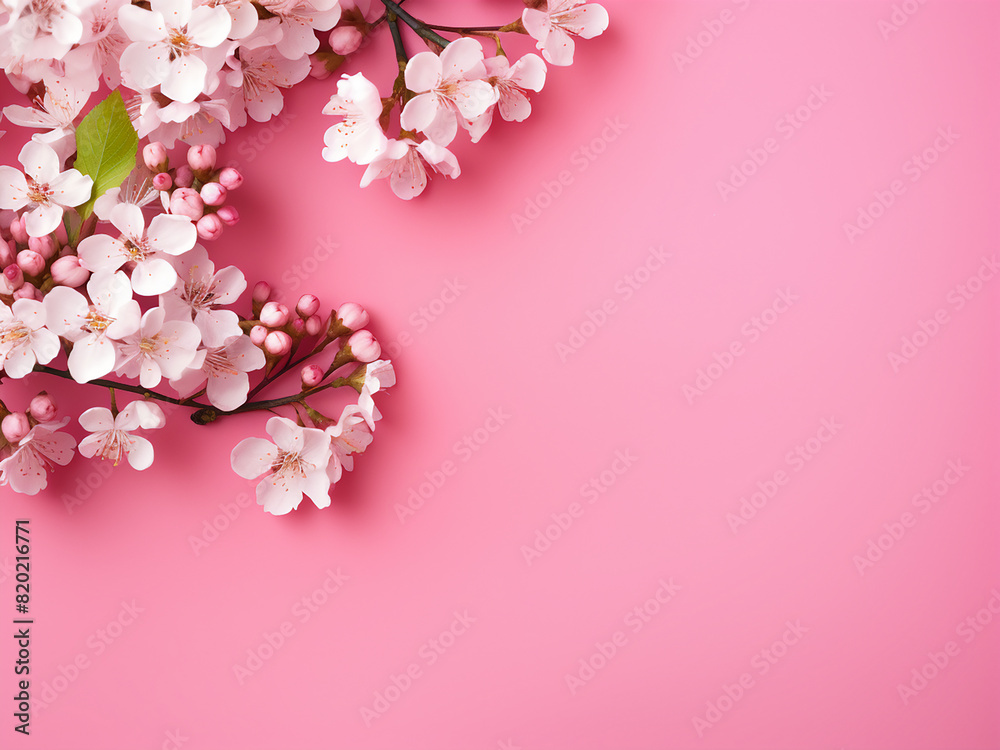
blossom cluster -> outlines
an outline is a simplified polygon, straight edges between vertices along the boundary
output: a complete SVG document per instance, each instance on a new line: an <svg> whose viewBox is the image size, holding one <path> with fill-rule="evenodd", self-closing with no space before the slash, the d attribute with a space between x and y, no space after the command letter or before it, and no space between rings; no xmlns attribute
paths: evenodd
<svg viewBox="0 0 1000 750"><path fill-rule="evenodd" d="M19 165L0 165L0 380L18 380L39 374L75 381L106 399L75 416L86 435L78 443L49 393L41 390L22 411L0 402L0 485L30 495L46 488L49 474L78 454L144 470L155 458L149 432L163 428L172 409L185 407L199 426L245 412L267 411L266 438L246 437L230 453L233 471L257 483L257 499L269 513L286 514L307 497L320 508L330 504L330 490L370 444L380 415L374 396L395 384L395 371L368 327L368 312L352 302L327 311L312 293L292 303L277 299L265 281L250 287L237 266L216 267L207 248L241 217L229 198L245 181L238 169L222 165L218 151L230 131L277 116L284 106L283 91L307 78L326 79L380 29L391 35L399 72L387 97L361 72L341 76L323 112L341 119L325 133L322 158L363 165L362 187L385 177L396 195L406 200L423 193L431 174L458 177L461 169L450 147L462 129L477 143L498 117L520 123L531 113L530 95L544 88L548 66L572 63L576 38L593 38L607 29L608 15L602 6L577 0L526 0L515 20L502 26L464 28L429 24L389 0L0 0L0 68L28 103L4 106L6 121L34 131L18 154ZM530 36L537 50L511 60L500 35ZM318 399L342 388L354 395L333 417ZM296 374L298 391L273 397L273 386ZM410 54L401 32L415 37L423 50ZM487 57L480 39L495 47L497 54Z"/></svg>
<svg viewBox="0 0 1000 750"><path fill-rule="evenodd" d="M304 294L292 310L275 299L264 281L254 287L248 316L232 309L248 286L243 273L234 266L216 268L201 240L215 239L224 224L234 224L239 215L225 203L228 192L242 185L243 175L231 168L217 169L213 147L191 146L183 163L173 167L165 145L154 141L143 148L142 161L119 186L107 190L94 203L94 214L70 235L71 220L92 197L93 179L65 163L50 144L32 140L20 152L21 169L0 165L0 369L5 378L19 379L38 371L108 388L111 407L95 406L78 415L79 425L90 434L77 445L49 394L39 393L22 413L0 403L0 484L30 495L46 487L50 470L68 463L76 446L80 454L146 469L153 462L153 445L136 431L162 428L167 420L157 401L189 406L201 424L236 411L287 405L298 419L273 417L267 429L278 442L271 463L259 469L258 499L270 513L285 513L297 506L304 492L321 508L329 503L329 488L367 447L380 414L372 396L395 382L391 363L380 360L380 347L367 328L368 312L351 302L324 316L317 296ZM337 352L325 368L309 363L300 369L301 392L259 405L248 401L260 389L326 350ZM350 386L358 395L336 420L327 418L307 399L331 387ZM233 469L246 476L245 441L233 453ZM129 392L142 396L119 409L117 400ZM299 479L311 476L321 468L325 479L302 485ZM299 435L310 450L302 454L288 435ZM55 367L65 357L65 370Z"/></svg>
<svg viewBox="0 0 1000 750"><path fill-rule="evenodd" d="M461 168L448 146L462 127L475 143L488 131L497 110L504 120L521 122L531 113L528 94L543 89L547 64L533 52L510 62L500 40L500 32L530 35L547 63L561 67L573 62L576 37L591 38L605 31L609 16L602 6L577 0L530 0L514 22L488 30L430 26L404 12L395 2L362 0L53 0L0 0L0 65L14 85L32 99L33 106L10 105L3 112L15 124L42 130L36 137L65 158L72 154L74 121L100 86L123 89L128 111L139 137L164 143L219 146L229 133L253 121L265 123L284 109L283 91L309 77L326 78L381 27L393 25L399 60L406 69L385 99L362 73L342 77L323 112L344 118L327 132L322 156L331 162L346 158L366 167L361 186L386 177L396 195L406 200L422 193L430 173L458 178ZM431 49L408 56L398 36L399 23L410 26ZM487 58L476 36L495 40L497 55ZM394 106L401 106L395 137L386 136ZM463 35L449 42L435 29L445 29ZM374 19L373 7L385 6L386 12Z"/></svg>
<svg viewBox="0 0 1000 750"><path fill-rule="evenodd" d="M540 92L545 84L548 63L559 66L572 64L575 46L574 37L591 38L606 30L609 16L602 6L577 0L551 0L545 8L525 7L520 20L492 31L461 30L467 34L449 43L430 26L409 17L411 28L441 47L407 57L400 43L396 48L402 72L389 99L382 99L376 86L361 73L342 76L323 113L344 118L326 131L323 158L332 162L347 159L366 168L360 183L364 188L377 179L388 178L392 192L406 201L423 193L430 173L456 179L462 173L456 157L448 148L462 128L476 144L490 128L496 111L504 121L521 122L531 114L530 92ZM511 63L501 44L499 33L517 31L532 35L544 59L530 52ZM402 103L397 138L386 137L392 105ZM498 54L487 58L477 35L493 38Z"/></svg>

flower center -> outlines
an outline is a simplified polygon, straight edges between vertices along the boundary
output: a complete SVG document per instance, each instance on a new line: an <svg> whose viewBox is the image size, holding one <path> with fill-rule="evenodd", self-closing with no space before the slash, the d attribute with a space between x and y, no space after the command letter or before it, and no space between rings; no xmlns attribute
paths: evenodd
<svg viewBox="0 0 1000 750"><path fill-rule="evenodd" d="M279 448L278 454L271 467L271 471L282 478L293 477L305 478L306 474L306 468L307 464L303 461L298 453L289 453Z"/></svg>
<svg viewBox="0 0 1000 750"><path fill-rule="evenodd" d="M213 377L217 377L221 375L236 375L240 373L233 365L224 348L209 349L203 365L203 371Z"/></svg>
<svg viewBox="0 0 1000 750"><path fill-rule="evenodd" d="M155 351L159 348L160 344L159 335L151 338L144 338L140 340L139 347L140 352L148 355L149 354Z"/></svg>
<svg viewBox="0 0 1000 750"><path fill-rule="evenodd" d="M133 442L132 438L126 433L120 430L112 429L105 440L99 454L101 458L113 461L113 465L117 467L123 456L127 454Z"/></svg>
<svg viewBox="0 0 1000 750"><path fill-rule="evenodd" d="M7 327L0 330L0 345L10 344L16 347L20 342L29 337L31 332L29 328L20 321L15 320Z"/></svg>
<svg viewBox="0 0 1000 750"><path fill-rule="evenodd" d="M96 334L102 334L116 320L103 314L91 306L88 314L86 318L85 326L92 332Z"/></svg>
<svg viewBox="0 0 1000 750"><path fill-rule="evenodd" d="M190 53L200 48L189 39L186 27L182 28L169 28L166 41L170 49L170 55L172 60Z"/></svg>
<svg viewBox="0 0 1000 750"><path fill-rule="evenodd" d="M131 238L123 236L121 239L123 244L123 248L126 255L133 261L141 261L146 260L151 251L146 240L140 240L137 242Z"/></svg>
<svg viewBox="0 0 1000 750"><path fill-rule="evenodd" d="M52 194L52 190L47 183L40 184L30 177L26 177L28 199L33 203L39 205L46 205L50 202L50 198Z"/></svg>
<svg viewBox="0 0 1000 750"><path fill-rule="evenodd" d="M185 285L183 298L193 309L207 309L213 304L216 297L214 279L207 284L200 280L190 279Z"/></svg>

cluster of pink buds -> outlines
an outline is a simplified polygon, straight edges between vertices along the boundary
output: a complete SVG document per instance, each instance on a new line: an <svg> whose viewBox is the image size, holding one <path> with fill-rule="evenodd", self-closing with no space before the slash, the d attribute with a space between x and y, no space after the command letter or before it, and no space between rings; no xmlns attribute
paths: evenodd
<svg viewBox="0 0 1000 750"><path fill-rule="evenodd" d="M272 298L272 287L263 280L254 286L252 294L252 319L241 324L248 329L251 342L263 350L266 358L265 374L270 374L278 363L287 355L294 354L305 339L323 336L315 342L313 352L318 352L336 341L340 346L332 364L326 369L314 364L306 365L301 371L302 388L307 390L320 384L327 375L349 362L368 363L376 361L381 353L381 347L373 335L365 327L370 319L367 310L355 303L345 303L325 320L319 314L321 302L314 294L305 294L300 297L292 310L285 304Z"/></svg>
<svg viewBox="0 0 1000 750"><path fill-rule="evenodd" d="M153 172L153 187L159 191L164 210L169 214L185 216L195 223L199 239L214 240L220 237L225 227L235 225L239 220L239 213L234 207L226 204L229 192L239 187L243 182L243 176L239 171L231 167L216 168L217 156L215 148L210 145L198 145L190 147L187 153L187 163L171 169L166 147L161 142L151 142L142 149L143 160L147 168Z"/></svg>
<svg viewBox="0 0 1000 750"><path fill-rule="evenodd" d="M41 300L43 293L53 286L60 285L75 287L85 283L91 274L80 266L75 254L62 255L67 239L65 227L61 223L53 233L40 237L31 237L27 234L23 216L8 217L11 223L0 227L0 297L14 299L30 299Z"/></svg>

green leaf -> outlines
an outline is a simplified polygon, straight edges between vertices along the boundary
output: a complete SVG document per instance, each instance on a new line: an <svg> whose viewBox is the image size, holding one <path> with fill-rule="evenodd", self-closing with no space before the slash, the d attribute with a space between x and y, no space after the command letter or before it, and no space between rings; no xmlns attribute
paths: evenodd
<svg viewBox="0 0 1000 750"><path fill-rule="evenodd" d="M94 182L91 199L78 208L81 218L86 219L93 210L94 202L107 190L120 186L135 167L138 148L138 138L129 118L120 92L116 90L91 110L83 119L76 131L77 156L74 167L83 174L90 176Z"/></svg>

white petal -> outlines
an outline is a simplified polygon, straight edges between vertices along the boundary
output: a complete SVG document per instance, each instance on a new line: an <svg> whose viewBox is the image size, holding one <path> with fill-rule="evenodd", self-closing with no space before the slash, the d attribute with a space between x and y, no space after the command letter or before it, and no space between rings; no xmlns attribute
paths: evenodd
<svg viewBox="0 0 1000 750"><path fill-rule="evenodd" d="M179 255L189 251L193 248L197 239L197 230L195 225L188 217L164 214L160 214L152 219L147 234L151 246L158 251L173 255Z"/></svg>
<svg viewBox="0 0 1000 750"><path fill-rule="evenodd" d="M0 166L0 209L16 210L26 205L29 201L27 195L27 184L25 175L15 168L8 166Z"/></svg>
<svg viewBox="0 0 1000 750"><path fill-rule="evenodd" d="M129 463L136 470L144 470L153 464L154 452L153 447L149 440L140 436L130 435L128 448L126 450L126 456Z"/></svg>
<svg viewBox="0 0 1000 750"><path fill-rule="evenodd" d="M163 258L151 258L137 263L131 276L132 287L136 294L144 296L155 296L166 292L172 288L177 280L176 272L171 264Z"/></svg>
<svg viewBox="0 0 1000 750"><path fill-rule="evenodd" d="M91 196L93 185L93 179L89 176L84 175L75 169L69 169L49 182L49 187L53 191L52 200L66 207L77 207L88 201Z"/></svg>
<svg viewBox="0 0 1000 750"><path fill-rule="evenodd" d="M32 237L43 237L54 231L62 220L63 208L53 203L45 205L40 205L24 216L26 233Z"/></svg>
<svg viewBox="0 0 1000 750"><path fill-rule="evenodd" d="M208 69L206 63L196 55L186 54L177 58L170 63L169 71L162 83L161 88L164 95L183 103L194 102L205 86Z"/></svg>
<svg viewBox="0 0 1000 750"><path fill-rule="evenodd" d="M266 439L255 437L251 437L243 440L235 446L231 454L231 462L233 471L238 475L246 479L253 479L263 474L270 469L277 457L278 451L276 446Z"/></svg>
<svg viewBox="0 0 1000 750"><path fill-rule="evenodd" d="M79 417L79 422L81 426L89 432L99 432L114 430L115 422L109 409L104 407L93 407L82 413Z"/></svg>
<svg viewBox="0 0 1000 750"><path fill-rule="evenodd" d="M75 343L73 349L68 358L68 369L75 380L81 384L107 375L115 366L116 354L113 344L105 338L89 335Z"/></svg>

